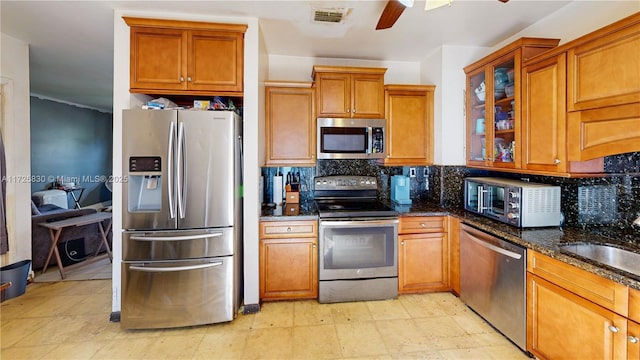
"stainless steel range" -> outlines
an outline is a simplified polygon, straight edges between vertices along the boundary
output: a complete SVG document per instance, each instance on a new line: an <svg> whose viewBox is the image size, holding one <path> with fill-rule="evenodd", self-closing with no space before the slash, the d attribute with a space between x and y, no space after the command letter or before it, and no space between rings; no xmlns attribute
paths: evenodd
<svg viewBox="0 0 640 360"><path fill-rule="evenodd" d="M398 229L398 213L377 200L377 182L375 177L359 176L328 176L316 177L314 182L315 200L319 214L319 303L325 303L369 300L376 300L396 298L398 294L397 247Z"/></svg>

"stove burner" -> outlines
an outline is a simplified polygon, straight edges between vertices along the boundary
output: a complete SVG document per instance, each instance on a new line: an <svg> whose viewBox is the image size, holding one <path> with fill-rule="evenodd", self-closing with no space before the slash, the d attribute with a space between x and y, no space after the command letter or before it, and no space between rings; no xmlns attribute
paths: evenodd
<svg viewBox="0 0 640 360"><path fill-rule="evenodd" d="M351 218L384 218L397 217L397 212L378 200L376 195L377 189L377 181L375 177L342 175L335 176L317 177L314 179L315 200L320 218L348 219Z"/></svg>

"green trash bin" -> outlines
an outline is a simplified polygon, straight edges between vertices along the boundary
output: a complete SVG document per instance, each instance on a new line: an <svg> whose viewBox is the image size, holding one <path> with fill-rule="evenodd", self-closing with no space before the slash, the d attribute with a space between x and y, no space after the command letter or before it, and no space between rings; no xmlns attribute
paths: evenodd
<svg viewBox="0 0 640 360"><path fill-rule="evenodd" d="M24 294L26 290L27 281L31 263L31 260L24 260L0 268L0 282L3 283L11 282L11 286L3 291L1 295L0 301L4 301Z"/></svg>

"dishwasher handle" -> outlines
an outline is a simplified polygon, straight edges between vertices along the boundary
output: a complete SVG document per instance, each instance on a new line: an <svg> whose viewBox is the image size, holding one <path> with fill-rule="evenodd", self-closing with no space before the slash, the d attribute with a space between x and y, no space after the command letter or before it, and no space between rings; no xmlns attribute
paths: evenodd
<svg viewBox="0 0 640 360"><path fill-rule="evenodd" d="M468 237L479 245L480 245L493 251L501 254L518 260L522 258L522 255L508 250L484 241L465 231Z"/></svg>

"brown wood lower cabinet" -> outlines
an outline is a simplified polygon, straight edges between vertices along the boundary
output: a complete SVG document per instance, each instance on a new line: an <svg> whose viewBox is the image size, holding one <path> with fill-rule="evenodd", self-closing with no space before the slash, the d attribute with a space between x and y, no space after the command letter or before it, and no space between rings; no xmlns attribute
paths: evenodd
<svg viewBox="0 0 640 360"><path fill-rule="evenodd" d="M260 283L260 297L262 301L277 300L302 299L317 299L318 288L317 255L317 221L293 221L283 222L275 221L273 222L260 222L260 253L259 257Z"/></svg>
<svg viewBox="0 0 640 360"><path fill-rule="evenodd" d="M461 223L459 219L453 216L448 216L448 232L447 236L449 241L449 281L452 292L459 297L460 294L460 239L459 241L460 233L460 225Z"/></svg>
<svg viewBox="0 0 640 360"><path fill-rule="evenodd" d="M565 263L530 250L528 254L527 281L527 349L539 359L640 359L639 333L640 326L634 317L638 312L637 293L638 291Z"/></svg>
<svg viewBox="0 0 640 360"><path fill-rule="evenodd" d="M435 216L437 217L400 217L398 255L399 294L415 293L433 291L449 291L449 286L447 229L447 217Z"/></svg>
<svg viewBox="0 0 640 360"><path fill-rule="evenodd" d="M625 358L627 323L626 318L593 303L537 276L527 273L528 282L527 349L540 359L621 359ZM619 329L615 333L613 327Z"/></svg>

